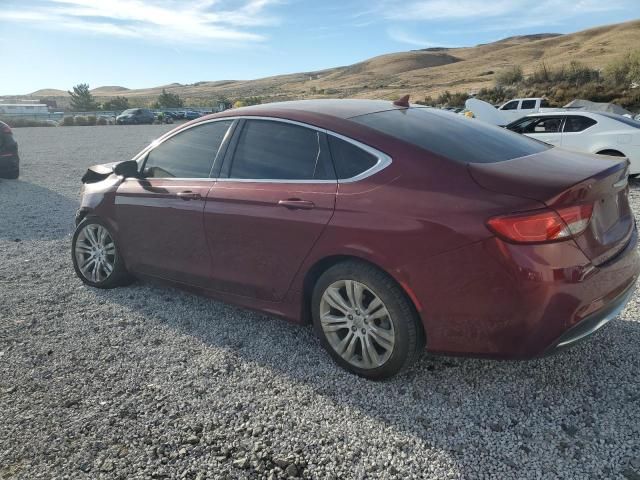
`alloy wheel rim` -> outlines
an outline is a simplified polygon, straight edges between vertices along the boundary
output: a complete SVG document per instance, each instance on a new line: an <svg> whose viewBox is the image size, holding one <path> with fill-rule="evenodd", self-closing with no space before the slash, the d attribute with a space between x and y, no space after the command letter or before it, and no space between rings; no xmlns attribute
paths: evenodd
<svg viewBox="0 0 640 480"><path fill-rule="evenodd" d="M77 238L75 248L76 261L79 269L83 276L88 280L95 283L99 283L104 281L110 276L114 269L116 257L116 251L115 244L110 234L106 228L98 224L88 224L82 229Z"/></svg>
<svg viewBox="0 0 640 480"><path fill-rule="evenodd" d="M384 365L392 354L395 344L395 330L393 321L385 305L376 293L364 284L353 280L340 280L328 286L320 300L320 321L324 334L333 350L351 365L364 369L373 369Z"/></svg>

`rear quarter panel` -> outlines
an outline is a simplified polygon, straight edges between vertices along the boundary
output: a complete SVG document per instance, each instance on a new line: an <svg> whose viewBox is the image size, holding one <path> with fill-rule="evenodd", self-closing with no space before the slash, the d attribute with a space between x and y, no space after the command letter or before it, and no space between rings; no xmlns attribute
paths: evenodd
<svg viewBox="0 0 640 480"><path fill-rule="evenodd" d="M435 303L443 305L460 300L451 295L442 298L441 291L431 288L445 272L433 270L432 258L493 237L485 225L486 218L508 212L538 208L543 205L536 201L491 192L479 187L468 174L465 166L432 155L420 149L405 147L392 155L393 161L390 166L373 176L358 182L339 184L334 216L304 263L291 289L302 291L306 273L318 262L325 258L338 255L353 256L373 263L393 277L415 301L417 310ZM447 275L464 281L466 273L474 269L473 259L465 258L440 267L447 269ZM428 329L430 319L426 314L422 319Z"/></svg>

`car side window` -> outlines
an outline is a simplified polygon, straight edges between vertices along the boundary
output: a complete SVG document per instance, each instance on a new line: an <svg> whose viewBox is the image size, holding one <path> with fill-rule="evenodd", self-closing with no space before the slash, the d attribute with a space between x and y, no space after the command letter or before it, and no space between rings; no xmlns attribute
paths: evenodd
<svg viewBox="0 0 640 480"><path fill-rule="evenodd" d="M537 122L532 122L524 133L556 133L560 131L561 122L561 118L555 117L548 118L544 117L538 120Z"/></svg>
<svg viewBox="0 0 640 480"><path fill-rule="evenodd" d="M149 178L208 178L215 158L227 132L233 121L227 120L203 124L190 128L171 137L150 151L145 162L144 175Z"/></svg>
<svg viewBox="0 0 640 480"><path fill-rule="evenodd" d="M509 130L519 133L525 133L527 129L530 125L536 121L535 117L525 117L509 124L505 127Z"/></svg>
<svg viewBox="0 0 640 480"><path fill-rule="evenodd" d="M321 132L313 129L284 122L265 120L246 120L239 137L232 161L229 177L233 179L277 180L316 180L335 179L334 175L326 163L321 147Z"/></svg>
<svg viewBox="0 0 640 480"><path fill-rule="evenodd" d="M504 110L516 110L518 107L518 100L509 102L502 107L501 109Z"/></svg>
<svg viewBox="0 0 640 480"><path fill-rule="evenodd" d="M534 109L536 105L536 100L524 100L523 99L521 108L524 109Z"/></svg>
<svg viewBox="0 0 640 480"><path fill-rule="evenodd" d="M378 158L372 154L351 143L331 135L328 136L330 149L338 179L347 179L352 178L370 169L378 162Z"/></svg>
<svg viewBox="0 0 640 480"><path fill-rule="evenodd" d="M563 132L568 133L573 133L580 132L596 124L598 122L592 118L581 116L567 116L564 127Z"/></svg>

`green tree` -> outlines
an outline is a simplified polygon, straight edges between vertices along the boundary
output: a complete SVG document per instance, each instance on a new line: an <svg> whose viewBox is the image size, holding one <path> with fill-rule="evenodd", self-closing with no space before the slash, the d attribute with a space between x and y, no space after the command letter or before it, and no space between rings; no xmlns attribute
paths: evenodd
<svg viewBox="0 0 640 480"><path fill-rule="evenodd" d="M155 108L179 108L185 106L183 101L178 94L167 92L164 88L153 106Z"/></svg>
<svg viewBox="0 0 640 480"><path fill-rule="evenodd" d="M251 97L241 98L237 100L233 103L233 107L236 108L247 106L256 105L258 105L262 103L262 97L254 96Z"/></svg>
<svg viewBox="0 0 640 480"><path fill-rule="evenodd" d="M129 108L129 102L127 98L120 96L116 97L108 100L102 104L102 110L115 111L125 110Z"/></svg>
<svg viewBox="0 0 640 480"><path fill-rule="evenodd" d="M74 111L93 111L98 109L98 105L90 91L88 84L79 84L73 87L73 91L68 91L71 98L71 109Z"/></svg>

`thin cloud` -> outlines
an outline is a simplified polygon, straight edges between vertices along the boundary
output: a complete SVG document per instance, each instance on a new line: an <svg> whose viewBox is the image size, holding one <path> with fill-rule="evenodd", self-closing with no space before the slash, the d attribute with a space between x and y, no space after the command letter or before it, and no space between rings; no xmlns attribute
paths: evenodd
<svg viewBox="0 0 640 480"><path fill-rule="evenodd" d="M387 28L387 33L389 37L394 41L424 48L434 47L437 46L441 46L419 37L411 33L399 28L395 27Z"/></svg>
<svg viewBox="0 0 640 480"><path fill-rule="evenodd" d="M98 2L91 0L50 0L36 5L17 4L11 9L0 11L0 21L27 22L34 26L57 29L82 31L103 35L161 40L173 43L204 43L214 41L237 43L252 43L265 41L266 37L261 33L255 32L256 28L277 25L280 20L268 12L269 7L282 2L279 0L246 0L232 3L221 0L198 0L189 2L176 0L163 1L157 0L102 0Z"/></svg>
<svg viewBox="0 0 640 480"><path fill-rule="evenodd" d="M415 33L417 24L421 24L422 29L428 28L431 35L448 36L459 33L469 34L470 28L475 32L500 32L504 35L514 35L526 30L543 28L547 32L581 17L637 8L637 0L575 0L571 2L559 2L555 0L542 0L532 3L528 0L497 0L481 2L476 0L369 0L369 4L353 16L362 22L392 25L386 27L387 36L394 41L416 46L447 46L433 43L422 37L419 33ZM548 15L553 11L553 16Z"/></svg>
<svg viewBox="0 0 640 480"><path fill-rule="evenodd" d="M474 17L492 17L504 15L512 11L517 3L513 1L495 0L491 2L479 2L471 0L459 0L455 1L447 0L428 0L430 1L396 2L384 2L387 6L386 18L396 20L425 20L454 19Z"/></svg>
<svg viewBox="0 0 640 480"><path fill-rule="evenodd" d="M559 2L555 0L540 0L533 3L528 0L497 0L480 2L476 0L373 0L366 14L385 21L405 22L425 21L434 22L446 20L455 22L488 21L499 21L509 19L518 19L522 20L538 15L548 23L550 13L553 13L553 17L567 19L581 15L627 9L637 7L637 0L581 0L570 2Z"/></svg>

